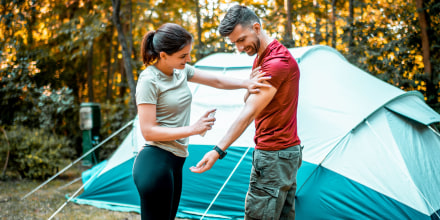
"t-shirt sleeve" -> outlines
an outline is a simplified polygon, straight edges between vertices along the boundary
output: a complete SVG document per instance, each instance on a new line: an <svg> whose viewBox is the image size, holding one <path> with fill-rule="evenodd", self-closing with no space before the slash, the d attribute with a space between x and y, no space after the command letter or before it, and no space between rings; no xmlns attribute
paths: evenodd
<svg viewBox="0 0 440 220"><path fill-rule="evenodd" d="M157 85L154 78L152 77L144 76L139 79L138 82L136 90L136 101L137 105L142 104L157 104L158 93L157 90Z"/></svg>
<svg viewBox="0 0 440 220"><path fill-rule="evenodd" d="M192 66L188 64L187 65L186 63L185 68L184 70L187 75L187 80L189 80L193 77L195 72L195 68Z"/></svg>
<svg viewBox="0 0 440 220"><path fill-rule="evenodd" d="M271 85L278 89L282 83L286 78L288 75L289 70L289 66L287 60L277 57L278 58L274 58L264 61L262 66L261 67L261 71L267 73L267 76L271 76L271 79L267 80Z"/></svg>

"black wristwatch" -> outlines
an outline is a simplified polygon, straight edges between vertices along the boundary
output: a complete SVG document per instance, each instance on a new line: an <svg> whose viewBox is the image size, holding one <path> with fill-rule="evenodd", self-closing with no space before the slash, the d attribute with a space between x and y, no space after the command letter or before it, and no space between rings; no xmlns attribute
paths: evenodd
<svg viewBox="0 0 440 220"><path fill-rule="evenodd" d="M219 159L223 159L226 155L228 153L224 151L217 146L214 146L213 150L215 150L219 155Z"/></svg>

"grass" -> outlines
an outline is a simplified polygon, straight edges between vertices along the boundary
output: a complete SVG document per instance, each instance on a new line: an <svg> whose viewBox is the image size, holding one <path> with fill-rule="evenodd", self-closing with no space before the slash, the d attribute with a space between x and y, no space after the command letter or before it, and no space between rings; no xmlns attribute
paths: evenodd
<svg viewBox="0 0 440 220"><path fill-rule="evenodd" d="M45 181L25 180L18 180L0 181L0 220L12 220L43 219L47 219L67 201L65 194L71 195L81 187L83 181L77 181L69 185L68 184L80 177L80 173L85 169L80 166L76 166L71 168L61 175L23 200L20 199ZM85 205L81 205L70 202L53 219L62 219L73 220L82 219L86 220L91 219L126 220L134 220L141 219L139 213L129 212L117 212L104 209L100 209L93 206Z"/></svg>

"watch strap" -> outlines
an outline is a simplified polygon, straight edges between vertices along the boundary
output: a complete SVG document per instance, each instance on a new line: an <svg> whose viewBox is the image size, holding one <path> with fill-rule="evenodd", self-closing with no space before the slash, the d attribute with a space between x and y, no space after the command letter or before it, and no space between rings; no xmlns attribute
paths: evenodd
<svg viewBox="0 0 440 220"><path fill-rule="evenodd" d="M219 159L223 159L226 155L228 153L224 151L217 146L214 146L213 150L215 150L219 155Z"/></svg>

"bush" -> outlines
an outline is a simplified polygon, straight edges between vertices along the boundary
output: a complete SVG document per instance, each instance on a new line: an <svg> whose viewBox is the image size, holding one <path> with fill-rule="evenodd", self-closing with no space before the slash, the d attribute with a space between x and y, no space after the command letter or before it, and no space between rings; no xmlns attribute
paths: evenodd
<svg viewBox="0 0 440 220"><path fill-rule="evenodd" d="M44 179L57 173L61 166L66 165L65 160L74 153L73 149L69 147L69 141L66 137L52 134L47 132L43 129L36 128L34 129L30 129L23 126L13 126L5 132L8 138L2 133L0 137L0 162L2 165L6 163L6 159L8 159L7 167L7 171L17 174L21 177L35 179ZM9 150L9 158L7 158L8 152Z"/></svg>
<svg viewBox="0 0 440 220"><path fill-rule="evenodd" d="M101 136L101 141L108 137L121 128L127 123L135 117L131 116L129 110L129 104L126 102L130 99L128 95L125 100L121 98L121 99L116 100L116 104L105 103L101 105L102 125L100 131ZM101 160L109 158L122 142L132 127L128 127L110 140L99 149L99 157Z"/></svg>

